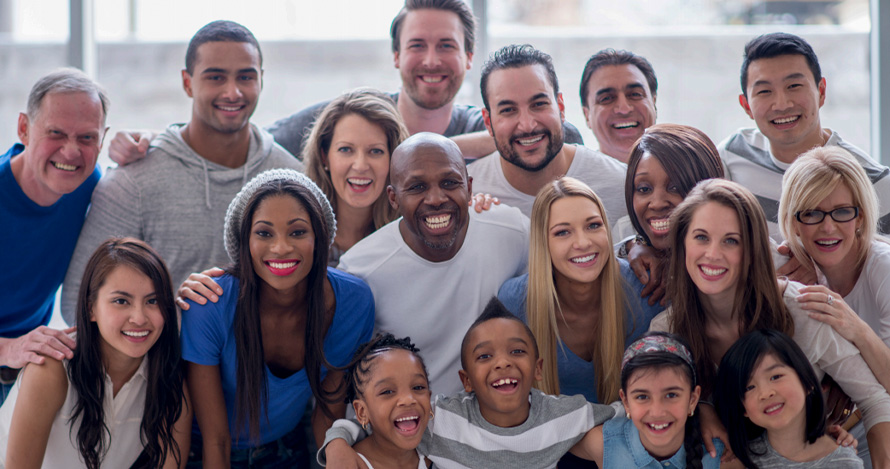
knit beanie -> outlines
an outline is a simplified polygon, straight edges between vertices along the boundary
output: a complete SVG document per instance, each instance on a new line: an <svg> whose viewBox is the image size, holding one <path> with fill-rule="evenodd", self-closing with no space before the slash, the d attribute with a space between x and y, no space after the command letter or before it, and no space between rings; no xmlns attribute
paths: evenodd
<svg viewBox="0 0 890 469"><path fill-rule="evenodd" d="M226 251L233 262L237 262L239 254L240 242L239 238L243 221L245 208L256 192L266 183L279 180L286 180L308 188L322 209L324 221L329 233L329 246L333 243L336 231L336 221L331 205L324 194L313 181L303 174L293 169L273 169L262 172L249 181L234 198L227 209L224 228L224 239Z"/></svg>

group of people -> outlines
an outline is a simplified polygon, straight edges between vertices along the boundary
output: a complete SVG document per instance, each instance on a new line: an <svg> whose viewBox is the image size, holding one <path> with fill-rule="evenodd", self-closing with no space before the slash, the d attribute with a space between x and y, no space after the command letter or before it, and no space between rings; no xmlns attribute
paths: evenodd
<svg viewBox="0 0 890 469"><path fill-rule="evenodd" d="M463 0L408 0L391 24L392 50L403 84L396 94L360 88L282 119L266 131L249 122L263 88L262 48L248 29L226 20L202 27L189 42L181 82L193 105L190 121L157 131L119 131L108 150L118 166L102 172L95 163L105 139L110 101L102 87L76 69L55 70L36 82L18 122L19 142L0 158L3 284L0 320L0 467L306 467L316 458L332 467L671 467L890 467L890 266L890 245L880 235L890 229L890 171L819 123L827 87L814 51L803 38L781 32L760 36L748 42L741 70L741 107L756 123L716 144L703 132L687 125L656 123L657 78L649 61L631 52L607 49L594 54L583 69L580 95L586 121L599 142L599 151L588 148L564 117L565 105L550 56L530 45L508 45L491 54L481 70L482 109L454 102L473 57L475 18ZM46 328L60 284L62 316L72 328L61 331Z"/></svg>

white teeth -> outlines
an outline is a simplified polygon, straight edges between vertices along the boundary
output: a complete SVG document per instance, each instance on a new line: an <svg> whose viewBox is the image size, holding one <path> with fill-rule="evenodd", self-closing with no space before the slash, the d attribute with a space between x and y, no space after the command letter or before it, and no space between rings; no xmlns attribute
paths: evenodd
<svg viewBox="0 0 890 469"><path fill-rule="evenodd" d="M413 420L417 420L420 418L417 416L407 416L405 417L399 418L394 421L396 422L409 421Z"/></svg>
<svg viewBox="0 0 890 469"><path fill-rule="evenodd" d="M426 76L426 75L421 77L422 80L427 83L439 83L444 80L444 76Z"/></svg>
<svg viewBox="0 0 890 469"><path fill-rule="evenodd" d="M661 430L668 427L670 424L671 423L655 424L650 423L649 426L655 430Z"/></svg>
<svg viewBox="0 0 890 469"><path fill-rule="evenodd" d="M347 178L347 182L354 185L363 186L368 185L372 183L372 179L364 178Z"/></svg>
<svg viewBox="0 0 890 469"><path fill-rule="evenodd" d="M716 276L722 274L728 270L728 269L724 268L720 269L715 269L703 266L700 266L702 270L706 275L711 276Z"/></svg>
<svg viewBox="0 0 890 469"><path fill-rule="evenodd" d="M226 106L218 105L217 107L222 110L224 111L233 112L237 111L241 109L241 106Z"/></svg>
<svg viewBox="0 0 890 469"><path fill-rule="evenodd" d="M518 142L522 145L527 146L536 143L544 138L544 134L540 134L540 135L533 137L525 139L518 139Z"/></svg>
<svg viewBox="0 0 890 469"><path fill-rule="evenodd" d="M783 407L783 404L775 404L775 405L768 407L765 410L764 408L764 413L770 413L775 411Z"/></svg>
<svg viewBox="0 0 890 469"><path fill-rule="evenodd" d="M772 122L776 124L783 124L792 122L796 121L799 117L800 116L792 116L794 117L790 117L775 119Z"/></svg>
<svg viewBox="0 0 890 469"><path fill-rule="evenodd" d="M616 129L622 129L626 128L637 127L640 123L633 121L629 122L618 123L612 124L612 127Z"/></svg>
<svg viewBox="0 0 890 469"><path fill-rule="evenodd" d="M429 228L434 230L444 228L450 223L451 218L451 214L442 215L427 217L423 220Z"/></svg>
<svg viewBox="0 0 890 469"><path fill-rule="evenodd" d="M817 244L825 246L833 246L838 244L841 240L837 239L839 240L819 240L815 241L816 243Z"/></svg>
<svg viewBox="0 0 890 469"><path fill-rule="evenodd" d="M285 269L293 267L298 263L294 262L290 262L284 263L269 261L268 264L272 267L278 269Z"/></svg>
<svg viewBox="0 0 890 469"><path fill-rule="evenodd" d="M663 232L669 230L669 218L664 218L662 219L654 219L649 221L650 225L654 231Z"/></svg>
<svg viewBox="0 0 890 469"><path fill-rule="evenodd" d="M52 162L53 166L58 169L65 171L75 171L78 167L74 165L65 164L56 162Z"/></svg>
<svg viewBox="0 0 890 469"><path fill-rule="evenodd" d="M494 382L492 384L493 387L499 387L506 384L517 384L518 380L510 378L504 378Z"/></svg>
<svg viewBox="0 0 890 469"><path fill-rule="evenodd" d="M569 260L573 263L584 263L589 262L596 258L598 254L589 254L591 255L581 257L577 257Z"/></svg>
<svg viewBox="0 0 890 469"><path fill-rule="evenodd" d="M131 337L135 337L140 338L149 335L150 331L142 331L138 332L134 331L122 331L123 334Z"/></svg>

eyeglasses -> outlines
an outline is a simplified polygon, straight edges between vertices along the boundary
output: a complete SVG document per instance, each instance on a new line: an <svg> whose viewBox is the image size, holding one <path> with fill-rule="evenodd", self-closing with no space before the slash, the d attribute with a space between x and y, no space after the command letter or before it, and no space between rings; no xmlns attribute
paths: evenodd
<svg viewBox="0 0 890 469"><path fill-rule="evenodd" d="M796 219L801 223L808 225L815 225L821 223L824 219L826 215L830 216L835 222L841 223L850 221L859 216L859 207L840 207L830 211L823 211L814 209L810 210L798 211L795 215Z"/></svg>

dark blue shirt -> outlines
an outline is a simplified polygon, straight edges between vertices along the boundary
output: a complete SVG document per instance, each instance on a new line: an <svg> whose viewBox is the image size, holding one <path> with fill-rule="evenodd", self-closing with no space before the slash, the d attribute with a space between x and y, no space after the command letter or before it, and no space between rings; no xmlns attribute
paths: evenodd
<svg viewBox="0 0 890 469"><path fill-rule="evenodd" d="M52 314L55 295L64 278L89 206L92 193L100 177L98 166L76 190L63 196L51 206L43 207L31 200L24 192L14 177L10 164L12 157L22 152L25 147L17 142L0 159L0 242L0 329L0 337L9 338L18 337L41 325L48 324Z"/></svg>

